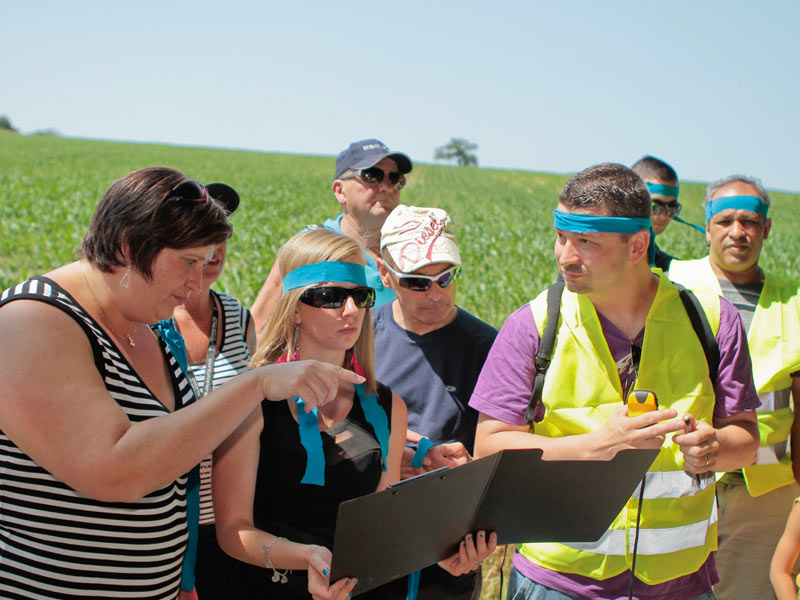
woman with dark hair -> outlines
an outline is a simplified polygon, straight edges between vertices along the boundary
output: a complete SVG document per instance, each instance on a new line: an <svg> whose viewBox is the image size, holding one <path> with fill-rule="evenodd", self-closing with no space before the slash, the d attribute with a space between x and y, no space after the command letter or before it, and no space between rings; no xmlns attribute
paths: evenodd
<svg viewBox="0 0 800 600"><path fill-rule="evenodd" d="M185 303L176 307L171 322L160 324L160 332L168 334L166 327L180 334L187 359L187 375L197 398L202 398L215 389L250 369L250 361L256 344L255 327L249 311L234 296L211 289L222 273L227 259L227 241L218 245L203 271L202 291L190 296ZM190 502L194 493L197 499L197 520L199 524L195 554L191 539L193 522L190 504L190 542L185 561L181 587L185 590L195 589L201 599L223 598L232 578L236 562L220 549L216 536L211 486L212 456L210 455L201 462L194 484L190 476ZM208 188L211 195L221 200L229 218L239 205L239 195L223 184L209 184ZM225 190L225 196L217 196L216 192Z"/></svg>
<svg viewBox="0 0 800 600"><path fill-rule="evenodd" d="M229 599L247 598L343 600L350 595L358 580L343 579L331 584L328 577L337 511L341 502L383 489L400 479L400 467L407 427L407 412L403 400L374 379L373 339L369 311L375 300L375 291L366 285L364 252L356 240L320 227L294 235L277 255L284 289L261 336L252 362L255 368L312 358L364 375L363 385L340 381L335 399L309 414L302 395L288 395L285 402L264 402L214 454L213 490L218 538L223 549L241 562ZM497 544L493 533L488 540L479 531L474 542L468 535L457 553L439 564L456 576L475 569ZM365 593L362 598L386 598L384 588Z"/></svg>
<svg viewBox="0 0 800 600"><path fill-rule="evenodd" d="M323 406L335 396L340 379L358 384L363 379L350 371L312 360L251 370L198 402L166 344L147 325L169 318L175 307L202 289L203 266L232 232L222 205L200 184L171 169L154 167L130 173L113 184L100 200L82 246L82 259L4 291L0 302L0 596L50 598L99 597L173 599L178 593L181 561L186 545L186 474L237 428L263 399L301 394L311 406ZM228 193L226 186L215 191L222 197Z"/></svg>

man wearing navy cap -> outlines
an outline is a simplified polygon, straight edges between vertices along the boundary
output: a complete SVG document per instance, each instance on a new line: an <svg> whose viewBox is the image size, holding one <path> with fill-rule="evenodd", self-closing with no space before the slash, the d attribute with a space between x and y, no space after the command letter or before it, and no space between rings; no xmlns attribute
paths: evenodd
<svg viewBox="0 0 800 600"><path fill-rule="evenodd" d="M736 306L746 328L755 384L761 403L758 413L760 444L755 464L725 473L717 485L719 508L719 550L716 557L721 581L713 589L721 600L732 598L775 598L769 578L770 561L800 487L795 480L800 474L800 453L789 449L789 435L794 440L800 438L800 419L796 418L800 396L800 283L781 274L766 272L759 265L759 256L773 224L767 213L770 206L769 195L758 179L735 175L710 185L706 193L706 236L710 246L709 256L697 260L672 262L670 277L691 289L719 294Z"/></svg>
<svg viewBox="0 0 800 600"><path fill-rule="evenodd" d="M360 241L365 248L366 260L367 284L376 289L376 307L395 298L393 292L382 284L375 259L379 255L380 229L389 214L399 202L400 193L413 166L409 157L404 153L392 151L378 139L367 139L352 143L338 155L332 186L333 192L342 209L342 214L335 218L326 220L321 226L346 235ZM282 290L277 261L273 266L251 309L258 333L262 330Z"/></svg>

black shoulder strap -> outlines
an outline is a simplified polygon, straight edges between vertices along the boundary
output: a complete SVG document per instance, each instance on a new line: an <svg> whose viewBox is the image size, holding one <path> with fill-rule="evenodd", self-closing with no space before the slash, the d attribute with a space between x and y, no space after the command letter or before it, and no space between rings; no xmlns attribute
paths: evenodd
<svg viewBox="0 0 800 600"><path fill-rule="evenodd" d="M538 349L534 359L536 370L532 394L525 415L526 422L532 425L537 405L541 399L545 376L551 361L559 318L561 298L564 287L564 280L559 280L548 288L547 297L547 320L545 329L540 339Z"/></svg>
<svg viewBox="0 0 800 600"><path fill-rule="evenodd" d="M712 382L716 382L719 367L720 359L719 347L714 334L711 329L704 311L695 294L688 289L681 285L674 282L673 283L677 289L693 328L702 346L707 361L709 372L709 376Z"/></svg>

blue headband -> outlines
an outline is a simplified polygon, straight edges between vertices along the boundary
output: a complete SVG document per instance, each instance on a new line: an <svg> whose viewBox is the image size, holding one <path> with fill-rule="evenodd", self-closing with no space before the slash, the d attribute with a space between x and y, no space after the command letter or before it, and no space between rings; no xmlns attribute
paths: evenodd
<svg viewBox="0 0 800 600"><path fill-rule="evenodd" d="M674 186L662 184L658 184L649 182L645 182L648 189L651 194L661 195L667 197L673 197L677 199L679 194L679 186Z"/></svg>
<svg viewBox="0 0 800 600"><path fill-rule="evenodd" d="M577 233L610 233L633 234L643 230L648 231L650 238L648 253L649 264L653 264L655 256L655 235L652 229L650 219L639 217L615 217L562 212L555 208L554 213L554 228Z"/></svg>
<svg viewBox="0 0 800 600"><path fill-rule="evenodd" d="M283 279L283 293L289 290L329 281L349 283L366 287L366 278L364 266L358 263L325 261L302 266L288 273Z"/></svg>
<svg viewBox="0 0 800 600"><path fill-rule="evenodd" d="M591 232L600 233L614 233L633 234L643 230L649 230L651 223L649 218L637 217L616 217L564 212L554 209L554 228L579 233Z"/></svg>
<svg viewBox="0 0 800 600"><path fill-rule="evenodd" d="M715 214L727 209L738 209L750 211L767 217L769 206L760 197L747 195L733 196L719 198L708 202L705 208L705 218L707 223Z"/></svg>

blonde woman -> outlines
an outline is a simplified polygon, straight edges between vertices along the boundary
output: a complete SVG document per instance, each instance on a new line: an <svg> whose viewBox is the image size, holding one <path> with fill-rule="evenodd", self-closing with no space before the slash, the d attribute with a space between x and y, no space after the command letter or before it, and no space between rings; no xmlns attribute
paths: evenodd
<svg viewBox="0 0 800 600"><path fill-rule="evenodd" d="M368 309L374 304L374 290L365 285L364 255L360 245L350 238L324 229L312 229L291 237L278 254L284 290L260 339L253 361L254 366L311 359L353 370L366 378L363 384L342 383L334 399L315 412L304 411L302 399L293 397L275 405L265 402L214 455L213 488L218 538L223 549L242 562L231 598L259 592L269 598L342 600L350 596L357 579L328 582L332 541L339 502L380 490L400 479L400 466L408 415L403 400L374 379L373 339ZM476 544L464 544L458 553L440 564L449 571L458 574L471 570L494 548L494 537L488 542L480 531ZM385 597L381 590L374 590L361 598Z"/></svg>

